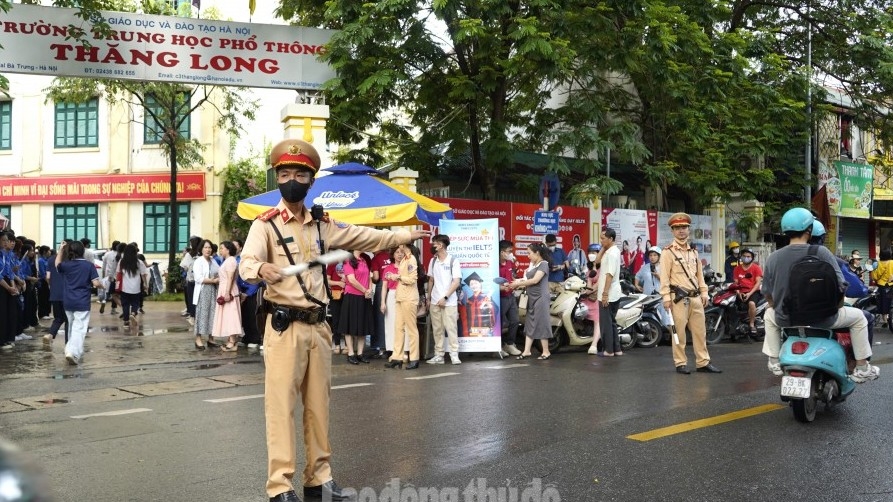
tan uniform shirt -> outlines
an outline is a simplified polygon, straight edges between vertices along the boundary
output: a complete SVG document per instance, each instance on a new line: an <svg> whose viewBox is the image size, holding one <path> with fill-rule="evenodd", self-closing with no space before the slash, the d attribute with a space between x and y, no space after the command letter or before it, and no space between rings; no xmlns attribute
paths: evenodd
<svg viewBox="0 0 893 502"><path fill-rule="evenodd" d="M402 301L419 302L419 294L417 286L418 263L413 255L409 254L399 263L398 270L399 277L396 292L395 301L400 302Z"/></svg>
<svg viewBox="0 0 893 502"><path fill-rule="evenodd" d="M263 263L270 263L279 267L285 267L291 264L272 226L266 219L272 219L279 229L295 263L308 262L320 256L319 235L316 222L312 219L309 209L305 208L303 214L293 215L280 200L275 209L263 214L253 222L243 248L239 270L240 277L250 283L261 282L259 271ZM338 249L373 251L391 248L411 240L410 230L389 231L351 225L329 219L320 223L322 234L327 250ZM318 306L305 297L296 277L287 277L276 284L268 284L264 295L265 299L277 304L301 308L313 308ZM313 267L300 275L309 294L324 302L328 302L323 279L323 267Z"/></svg>
<svg viewBox="0 0 893 502"><path fill-rule="evenodd" d="M676 298L672 290L672 286L680 287L690 291L694 289L696 284L701 297L706 298L708 289L703 276L702 267L697 250L688 244L681 246L674 240L670 245L666 246L661 254L659 271L661 287L660 292L664 302L672 301Z"/></svg>

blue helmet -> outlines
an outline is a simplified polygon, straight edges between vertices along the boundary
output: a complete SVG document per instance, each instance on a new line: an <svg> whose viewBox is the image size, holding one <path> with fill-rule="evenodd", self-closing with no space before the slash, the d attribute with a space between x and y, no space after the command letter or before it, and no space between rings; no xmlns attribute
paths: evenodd
<svg viewBox="0 0 893 502"><path fill-rule="evenodd" d="M811 230L815 218L809 210L801 207L789 209L784 215L781 220L781 228L782 232L795 232L799 233L807 230Z"/></svg>
<svg viewBox="0 0 893 502"><path fill-rule="evenodd" d="M812 237L820 237L825 235L826 233L825 227L823 225L819 220L814 220L811 233Z"/></svg>
<svg viewBox="0 0 893 502"><path fill-rule="evenodd" d="M601 246L599 244L593 243L588 246L588 252L598 252L601 250Z"/></svg>

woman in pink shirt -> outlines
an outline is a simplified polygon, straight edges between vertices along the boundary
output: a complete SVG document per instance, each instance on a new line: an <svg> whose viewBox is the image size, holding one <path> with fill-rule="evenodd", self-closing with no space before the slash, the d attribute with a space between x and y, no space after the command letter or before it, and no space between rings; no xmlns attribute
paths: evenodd
<svg viewBox="0 0 893 502"><path fill-rule="evenodd" d="M385 287L381 299L380 311L384 314L385 344L386 354L390 358L393 351L395 331L396 311L396 292L398 281L385 279L390 274L399 275L398 264L404 257L404 251L399 247L391 251L391 257L390 262L383 268L380 276L385 282Z"/></svg>
<svg viewBox="0 0 893 502"><path fill-rule="evenodd" d="M345 278L344 292L342 299L341 313L338 326L347 343L348 355L348 360L351 364L370 363L363 355L365 336L371 335L374 328L371 299L374 291L371 280L370 261L367 255L360 251L353 251L353 256L344 264L343 271ZM356 339L356 353L354 343Z"/></svg>

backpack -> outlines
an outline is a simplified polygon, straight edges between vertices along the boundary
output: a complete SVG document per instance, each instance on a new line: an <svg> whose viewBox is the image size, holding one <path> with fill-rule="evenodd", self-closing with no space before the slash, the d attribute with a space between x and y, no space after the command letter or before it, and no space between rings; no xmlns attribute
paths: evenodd
<svg viewBox="0 0 893 502"><path fill-rule="evenodd" d="M807 255L800 259L791 267L788 288L788 294L785 300L784 309L789 318L792 325L808 325L817 321L824 320L837 314L843 295L839 288L837 276L833 265L817 256L818 245L810 245Z"/></svg>
<svg viewBox="0 0 893 502"><path fill-rule="evenodd" d="M466 305L467 301L467 294L464 289L460 278L460 284L455 292L457 296L457 301L458 305L462 306ZM436 256L431 258L430 263L429 261L428 271L433 271L433 267L436 259ZM449 264L450 270L452 270L455 260L454 256L450 255L450 260Z"/></svg>

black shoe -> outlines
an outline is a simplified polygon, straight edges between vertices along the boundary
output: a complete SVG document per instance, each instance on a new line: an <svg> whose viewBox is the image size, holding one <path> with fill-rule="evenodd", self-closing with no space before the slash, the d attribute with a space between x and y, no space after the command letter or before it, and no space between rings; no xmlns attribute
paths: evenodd
<svg viewBox="0 0 893 502"><path fill-rule="evenodd" d="M374 349L374 353L370 356L374 359L380 359L385 357L385 352L381 349Z"/></svg>
<svg viewBox="0 0 893 502"><path fill-rule="evenodd" d="M360 363L368 364L370 363L369 359L365 358L362 354L358 354L356 357L357 361L362 362Z"/></svg>
<svg viewBox="0 0 893 502"><path fill-rule="evenodd" d="M350 355L347 357L347 361L351 364L358 365L359 363L359 361L356 355Z"/></svg>
<svg viewBox="0 0 893 502"><path fill-rule="evenodd" d="M310 498L335 501L340 501L353 500L353 497L343 493L340 487L339 488L333 479L321 485L313 487L304 487L304 494L306 498Z"/></svg>
<svg viewBox="0 0 893 502"><path fill-rule="evenodd" d="M419 367L419 361L412 361L408 363L406 369L409 370L418 369Z"/></svg>
<svg viewBox="0 0 893 502"><path fill-rule="evenodd" d="M689 374L692 372L685 366L677 366L676 368L676 372L682 374Z"/></svg>
<svg viewBox="0 0 893 502"><path fill-rule="evenodd" d="M139 310L139 314L145 314L145 310L144 312L143 308L140 308Z"/></svg>
<svg viewBox="0 0 893 502"><path fill-rule="evenodd" d="M99 312L100 314L104 314L105 310L105 303L102 303Z"/></svg>
<svg viewBox="0 0 893 502"><path fill-rule="evenodd" d="M722 373L722 370L713 365L708 363L708 365L702 367L698 367L696 371L698 372L715 373Z"/></svg>
<svg viewBox="0 0 893 502"><path fill-rule="evenodd" d="M393 368L402 367L402 361L396 360L388 360L390 361L386 362L384 366L387 368Z"/></svg>
<svg viewBox="0 0 893 502"><path fill-rule="evenodd" d="M282 493L274 497L269 497L269 502L301 502L301 500L293 490Z"/></svg>

